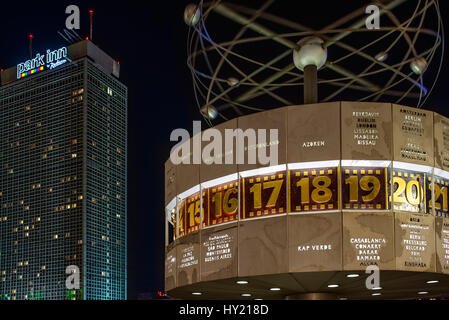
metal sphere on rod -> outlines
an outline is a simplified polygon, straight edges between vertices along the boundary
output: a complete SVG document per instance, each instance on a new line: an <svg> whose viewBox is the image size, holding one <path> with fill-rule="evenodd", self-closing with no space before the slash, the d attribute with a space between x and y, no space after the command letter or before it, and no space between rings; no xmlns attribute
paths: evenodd
<svg viewBox="0 0 449 320"><path fill-rule="evenodd" d="M186 24L192 27L193 27L199 22L201 14L201 11L198 5L194 4L191 3L186 6L184 13L184 20Z"/></svg>
<svg viewBox="0 0 449 320"><path fill-rule="evenodd" d="M317 37L306 37L298 42L298 48L293 51L293 58L295 66L300 70L304 72L304 104L310 104L318 102L317 75L317 71L324 66L327 60L327 50L324 46L324 41Z"/></svg>

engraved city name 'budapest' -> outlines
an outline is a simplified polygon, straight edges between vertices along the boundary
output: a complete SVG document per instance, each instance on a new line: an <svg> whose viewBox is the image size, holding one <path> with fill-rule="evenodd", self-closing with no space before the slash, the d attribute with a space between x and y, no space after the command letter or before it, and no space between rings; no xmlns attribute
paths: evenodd
<svg viewBox="0 0 449 320"><path fill-rule="evenodd" d="M394 160L408 162L430 166L434 166L433 112L424 110L397 105L393 105L393 134Z"/></svg>
<svg viewBox="0 0 449 320"><path fill-rule="evenodd" d="M342 102L341 111L342 149L342 159L349 160L349 159L364 160L391 160L392 150L392 127L391 104L385 103L365 103L361 104L356 102Z"/></svg>

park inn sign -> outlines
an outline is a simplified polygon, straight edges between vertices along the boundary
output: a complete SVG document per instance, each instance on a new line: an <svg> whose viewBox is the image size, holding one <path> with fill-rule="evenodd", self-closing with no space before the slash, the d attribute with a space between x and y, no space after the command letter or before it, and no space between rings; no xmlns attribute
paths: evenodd
<svg viewBox="0 0 449 320"><path fill-rule="evenodd" d="M67 47L62 47L62 48L52 51L48 49L45 55L37 54L35 58L26 61L17 65L17 79L20 79L29 75L37 73L46 69L52 69L67 62Z"/></svg>

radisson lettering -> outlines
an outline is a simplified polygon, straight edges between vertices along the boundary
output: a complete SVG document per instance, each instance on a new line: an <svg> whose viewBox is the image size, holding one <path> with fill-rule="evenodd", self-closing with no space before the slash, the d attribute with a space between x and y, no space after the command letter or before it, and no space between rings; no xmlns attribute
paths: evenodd
<svg viewBox="0 0 449 320"><path fill-rule="evenodd" d="M62 48L52 51L48 49L45 55L37 54L35 58L26 61L17 65L17 79L23 78L29 75L37 73L46 69L53 69L67 62L67 47L62 47Z"/></svg>

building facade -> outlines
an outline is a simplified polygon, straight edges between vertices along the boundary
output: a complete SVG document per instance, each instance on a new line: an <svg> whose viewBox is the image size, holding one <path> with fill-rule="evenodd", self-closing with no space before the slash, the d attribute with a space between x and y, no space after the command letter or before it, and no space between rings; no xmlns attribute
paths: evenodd
<svg viewBox="0 0 449 320"><path fill-rule="evenodd" d="M2 112L0 119L0 299L20 300L25 299L127 299L127 291L127 87L118 81L120 65L88 40L68 46L65 52L49 61L51 55L37 56L35 60L1 72L0 105ZM75 284L79 275L79 290ZM66 281L68 277L72 277L68 287Z"/></svg>

